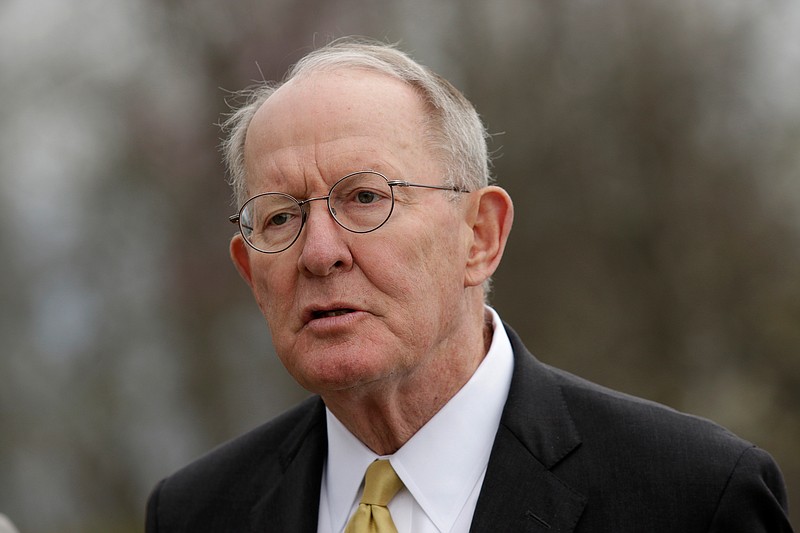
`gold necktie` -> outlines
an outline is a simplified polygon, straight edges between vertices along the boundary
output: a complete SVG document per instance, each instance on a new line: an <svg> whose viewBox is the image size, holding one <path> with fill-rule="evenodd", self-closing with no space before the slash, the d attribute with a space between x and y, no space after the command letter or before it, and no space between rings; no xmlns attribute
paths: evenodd
<svg viewBox="0 0 800 533"><path fill-rule="evenodd" d="M346 527L345 533L398 533L387 507L389 502L404 485L396 474L388 460L376 460L368 468L365 475L365 487L360 503Z"/></svg>

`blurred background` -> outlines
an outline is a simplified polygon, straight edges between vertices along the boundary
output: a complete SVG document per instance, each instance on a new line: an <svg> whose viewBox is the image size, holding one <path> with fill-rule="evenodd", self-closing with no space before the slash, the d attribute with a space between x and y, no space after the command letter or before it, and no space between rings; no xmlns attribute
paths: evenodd
<svg viewBox="0 0 800 533"><path fill-rule="evenodd" d="M228 259L230 196L218 155L219 121L231 92L263 79L277 79L304 53L341 35L359 34L394 42L454 82L475 104L494 136L495 175L515 200L517 215L506 257L496 277L494 305L540 359L615 388L714 419L771 452L784 470L794 513L800 513L800 15L800 3L789 0L603 0L292 0L4 0L0 5L0 508L25 533L142 531L145 499L157 480L216 445L261 423L305 396L276 361L259 311Z"/></svg>

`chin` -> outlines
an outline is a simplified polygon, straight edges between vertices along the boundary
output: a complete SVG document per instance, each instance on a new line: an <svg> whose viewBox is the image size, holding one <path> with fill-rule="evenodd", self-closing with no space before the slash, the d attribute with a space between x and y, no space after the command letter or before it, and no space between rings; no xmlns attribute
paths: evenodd
<svg viewBox="0 0 800 533"><path fill-rule="evenodd" d="M297 368L292 374L299 384L311 392L322 395L327 392L351 390L369 383L373 383L390 374L387 370L376 364L374 359L354 358L338 358L329 354L324 360L303 369Z"/></svg>

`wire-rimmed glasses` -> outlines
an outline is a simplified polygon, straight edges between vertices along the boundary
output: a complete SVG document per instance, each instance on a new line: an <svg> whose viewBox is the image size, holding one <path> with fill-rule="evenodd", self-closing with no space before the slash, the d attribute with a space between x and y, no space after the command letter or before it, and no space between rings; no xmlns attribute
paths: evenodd
<svg viewBox="0 0 800 533"><path fill-rule="evenodd" d="M239 212L228 218L232 223L236 223L246 243L257 251L265 253L278 253L287 249L298 239L306 220L309 201L326 200L328 210L334 219L342 228L355 233L369 233L381 227L390 217L394 208L394 187L416 187L465 193L469 191L460 187L419 184L398 180L390 180L380 173L373 171L358 171L345 176L332 185L328 195L299 200L288 194L277 192L269 192L256 195L243 204Z"/></svg>

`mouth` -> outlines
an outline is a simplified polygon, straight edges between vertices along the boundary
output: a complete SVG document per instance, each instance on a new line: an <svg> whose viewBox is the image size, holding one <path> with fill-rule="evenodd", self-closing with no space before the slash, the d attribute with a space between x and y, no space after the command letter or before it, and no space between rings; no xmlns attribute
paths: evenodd
<svg viewBox="0 0 800 533"><path fill-rule="evenodd" d="M353 313L355 313L359 310L353 308L330 306L332 307L320 308L311 308L306 310L303 314L303 323L307 324L315 320L330 318L339 317Z"/></svg>
<svg viewBox="0 0 800 533"><path fill-rule="evenodd" d="M338 309L312 311L310 317L311 315L311 320L333 317L342 316L356 311L354 309L344 308L336 308Z"/></svg>

